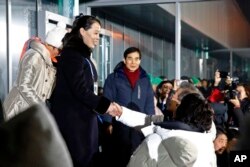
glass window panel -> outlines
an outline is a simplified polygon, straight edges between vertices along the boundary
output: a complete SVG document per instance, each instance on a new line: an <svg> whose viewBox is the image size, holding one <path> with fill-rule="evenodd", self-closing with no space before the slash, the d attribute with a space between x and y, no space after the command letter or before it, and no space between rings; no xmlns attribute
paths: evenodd
<svg viewBox="0 0 250 167"><path fill-rule="evenodd" d="M1 35L0 42L0 78L0 97L2 101L7 93L8 86L7 85L8 81L7 72L8 71L7 68L7 47L6 40L7 42L6 25L7 22L6 17L6 1L1 1L0 4L0 37Z"/></svg>
<svg viewBox="0 0 250 167"><path fill-rule="evenodd" d="M152 43L151 41L152 37L146 34L141 33L140 36L140 45L142 57L141 65L147 72L152 74L153 70L152 69L152 59L153 55L152 50Z"/></svg>
<svg viewBox="0 0 250 167"><path fill-rule="evenodd" d="M174 79L175 77L175 45L172 43L165 41L163 41L163 75L167 77L167 79Z"/></svg>
<svg viewBox="0 0 250 167"><path fill-rule="evenodd" d="M51 11L49 12L57 13L64 16L69 17L67 16L62 14L64 14L63 10L64 10L63 4L63 0L41 0L42 4L41 2L41 9L45 11ZM61 6L60 6L57 4L61 4ZM59 11L59 7L60 9L62 11Z"/></svg>
<svg viewBox="0 0 250 167"><path fill-rule="evenodd" d="M111 48L113 48L113 57L111 64L112 67L110 68L112 69L121 61L123 60L124 45L123 34L123 25L117 24L118 23L114 23L112 24L113 40L113 47L111 45Z"/></svg>
<svg viewBox="0 0 250 167"><path fill-rule="evenodd" d="M153 38L153 61L152 65L153 73L152 71L153 76L159 76L163 74L163 61L164 63L163 58L163 40L158 38Z"/></svg>
<svg viewBox="0 0 250 167"><path fill-rule="evenodd" d="M36 34L36 5L35 1L31 0L12 0L11 5L11 13L10 34L10 55L12 58L12 85L16 79L18 70L18 65L22 48L26 40L28 40L31 36L35 36Z"/></svg>
<svg viewBox="0 0 250 167"><path fill-rule="evenodd" d="M136 30L136 28L132 29L133 28L127 27L125 24L124 31L124 41L125 49L127 49L127 48L132 46L134 47L138 47L139 43L139 31Z"/></svg>

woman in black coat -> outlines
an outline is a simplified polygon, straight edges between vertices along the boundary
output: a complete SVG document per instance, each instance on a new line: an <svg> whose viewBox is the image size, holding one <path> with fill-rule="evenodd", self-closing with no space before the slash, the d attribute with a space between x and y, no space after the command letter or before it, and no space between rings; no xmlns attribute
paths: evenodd
<svg viewBox="0 0 250 167"><path fill-rule="evenodd" d="M71 32L66 34L63 40L63 49L59 58L57 66L56 84L51 101L51 111L55 118L68 147L70 153L75 167L87 167L92 166L94 156L98 150L98 134L97 113L104 114L106 111L111 115L116 112L115 106L106 98L95 95L94 90L94 84L97 80L97 73L93 63L92 63L90 58L92 49L98 44L100 29L101 31L100 21L96 18L92 16L85 16L81 15L76 17Z"/></svg>

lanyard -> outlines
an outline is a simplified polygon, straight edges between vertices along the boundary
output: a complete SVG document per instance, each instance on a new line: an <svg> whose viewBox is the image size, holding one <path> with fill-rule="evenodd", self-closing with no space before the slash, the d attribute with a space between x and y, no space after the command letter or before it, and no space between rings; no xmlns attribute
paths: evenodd
<svg viewBox="0 0 250 167"><path fill-rule="evenodd" d="M95 83L94 74L91 63L90 62L87 58L85 58L87 61L90 67L92 78Z"/></svg>
<svg viewBox="0 0 250 167"><path fill-rule="evenodd" d="M90 67L91 71L92 78L94 83L93 88L95 94L98 95L98 84L99 83L95 82L95 79L94 74L92 66L90 62L87 58L85 58L87 61Z"/></svg>

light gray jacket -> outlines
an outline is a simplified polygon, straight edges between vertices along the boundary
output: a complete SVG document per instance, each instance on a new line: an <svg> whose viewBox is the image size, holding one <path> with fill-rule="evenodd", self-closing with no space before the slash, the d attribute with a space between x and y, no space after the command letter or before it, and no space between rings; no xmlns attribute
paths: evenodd
<svg viewBox="0 0 250 167"><path fill-rule="evenodd" d="M155 126L152 134L149 134L146 138L140 145L131 157L129 162L128 167L186 167L216 167L216 157L211 133L204 133L194 132L182 130L171 130L162 128L158 126Z"/></svg>
<svg viewBox="0 0 250 167"><path fill-rule="evenodd" d="M197 160L198 152L195 145L190 141L180 137L171 137L163 140L160 135L156 134L153 134L148 136L136 150L131 157L127 167L192 167L196 161Z"/></svg>
<svg viewBox="0 0 250 167"><path fill-rule="evenodd" d="M117 120L123 123L128 126L138 128L144 127L141 130L146 137L146 138L139 146L130 159L127 167L180 167L184 166L201 167L216 167L216 157L214 149L213 141L215 137L216 131L214 123L212 123L212 127L209 133L205 133L195 132L183 130L175 130L162 128L153 124L149 126L145 127L143 126L149 124L150 121L155 122L162 122L163 117L158 115L153 116L149 116L143 113L136 112L125 107L122 107L122 114L119 118L116 117Z"/></svg>
<svg viewBox="0 0 250 167"><path fill-rule="evenodd" d="M49 52L45 46L41 43L34 40L30 42L30 48L25 54L21 60L19 64L19 69L17 79L14 86L10 92L7 96L4 102L4 114L5 120L7 120L34 104L41 102L45 102L46 99L50 98L54 86L56 70L52 63Z"/></svg>

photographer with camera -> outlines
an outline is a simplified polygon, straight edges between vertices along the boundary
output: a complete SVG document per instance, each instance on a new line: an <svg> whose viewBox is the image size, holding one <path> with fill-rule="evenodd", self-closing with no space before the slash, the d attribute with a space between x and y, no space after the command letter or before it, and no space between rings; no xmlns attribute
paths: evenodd
<svg viewBox="0 0 250 167"><path fill-rule="evenodd" d="M223 90L225 102L227 104L228 108L228 114L227 125L226 123L227 128L230 127L239 127L239 124L238 119L237 119L235 114L234 113L234 105L229 101L236 98L238 93L237 92L236 90L237 80L233 79L230 75L230 73L224 72L220 72L220 77L225 80L223 80L222 81L222 83L224 86ZM224 84L223 82L224 81Z"/></svg>
<svg viewBox="0 0 250 167"><path fill-rule="evenodd" d="M217 70L215 73L214 79L214 83L213 83L211 92L207 99L210 103L212 108L213 108L215 114L214 121L215 125L223 127L226 127L227 123L228 115L228 106L226 102L225 103L224 95L223 91L225 86L223 84L222 79L220 76L220 72Z"/></svg>
<svg viewBox="0 0 250 167"><path fill-rule="evenodd" d="M235 97L230 99L231 105L232 103L234 107L233 109L233 113L235 116L235 117L237 124L238 128L240 126L243 119L245 115L250 113L250 86L245 84L240 83L240 84L237 85L236 90L238 92L236 96L235 94Z"/></svg>
<svg viewBox="0 0 250 167"><path fill-rule="evenodd" d="M240 112L236 113L234 108L238 108L240 102L238 99L238 92L237 88L238 80L237 78L232 78L230 75L230 73L222 71L217 70L215 73L215 78L214 87L217 87L224 95L224 101L227 106L228 110L227 111L228 118L227 119L226 127L239 127L239 122L241 117Z"/></svg>

